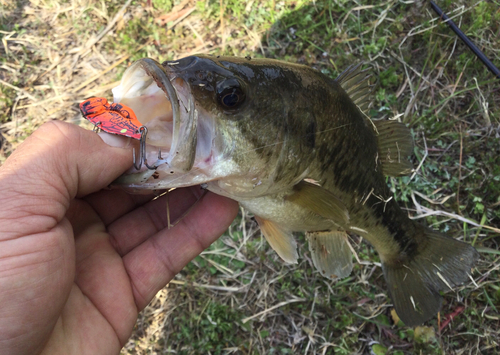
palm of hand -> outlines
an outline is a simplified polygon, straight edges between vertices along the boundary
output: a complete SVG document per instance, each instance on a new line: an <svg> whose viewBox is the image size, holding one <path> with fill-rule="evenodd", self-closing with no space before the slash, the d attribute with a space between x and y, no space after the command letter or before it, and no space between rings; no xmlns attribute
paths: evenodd
<svg viewBox="0 0 500 355"><path fill-rule="evenodd" d="M4 207L0 215L0 353L32 354L41 352L49 354L117 354L130 335L138 313L151 299L180 269L218 237L227 227L237 212L237 203L209 193L198 202L201 192L198 188L175 190L169 197L171 219L175 220L195 204L190 213L173 228L167 230L166 196L154 200L148 195L130 195L118 190L93 192L105 187L130 164L130 150L106 146L96 135L67 125L56 124L56 130L51 126L20 147L0 172L0 202ZM63 149L53 152L53 144L44 144L45 135L51 143L63 131L63 137L57 145ZM38 167L37 180L33 178L32 170ZM103 156L103 160L90 159L97 154ZM28 148L37 145L37 151ZM53 154L41 155L40 151Z"/></svg>

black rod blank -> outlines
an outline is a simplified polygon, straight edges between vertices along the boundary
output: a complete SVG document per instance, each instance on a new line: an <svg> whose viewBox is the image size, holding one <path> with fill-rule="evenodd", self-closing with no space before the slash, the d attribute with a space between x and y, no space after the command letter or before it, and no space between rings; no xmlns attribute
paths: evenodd
<svg viewBox="0 0 500 355"><path fill-rule="evenodd" d="M440 18L444 19L449 26L457 35L474 53L487 67L490 71L500 79L500 71L482 52L460 29L433 1L430 1L430 4L433 10L437 13Z"/></svg>

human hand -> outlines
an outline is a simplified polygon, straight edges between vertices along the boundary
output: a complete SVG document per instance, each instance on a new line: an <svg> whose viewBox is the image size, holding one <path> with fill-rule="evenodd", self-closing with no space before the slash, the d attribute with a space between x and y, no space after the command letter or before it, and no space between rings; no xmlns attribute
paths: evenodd
<svg viewBox="0 0 500 355"><path fill-rule="evenodd" d="M129 195L120 190L101 190L131 166L132 148L117 148L106 145L98 135L67 123L49 122L36 131L9 157L0 170L0 354L117 354L130 337L138 312L191 260L220 236L233 220L238 210L236 202L208 192L176 226L166 230L167 221L165 196L153 201L151 195ZM176 189L169 195L170 217L173 221L183 215L201 196L200 188Z"/></svg>

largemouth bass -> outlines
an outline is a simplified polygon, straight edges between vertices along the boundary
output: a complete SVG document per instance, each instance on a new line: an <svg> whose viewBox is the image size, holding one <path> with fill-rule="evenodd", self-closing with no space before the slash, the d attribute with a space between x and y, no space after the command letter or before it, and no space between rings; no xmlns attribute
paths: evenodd
<svg viewBox="0 0 500 355"><path fill-rule="evenodd" d="M406 325L413 326L428 320L439 311L441 304L439 291L451 288L467 280L478 254L472 246L436 232L409 219L395 201L385 179L385 175L398 176L412 171L408 158L414 147L409 129L403 124L394 120L371 120L366 114L369 102L370 87L367 74L359 66L351 67L334 80L309 67L273 60L198 55L160 64L151 59L143 59L130 66L124 74L120 85L113 90L114 102L129 106L148 131L140 158L149 162L149 168L133 169L118 179L115 184L138 190L176 188L201 184L209 190L237 201L254 215L265 238L282 259L289 263L296 263L298 256L292 232L305 232L314 264L322 275L333 279L348 276L352 269L352 256L347 233L359 234L373 245L380 257L384 274L397 313Z"/></svg>

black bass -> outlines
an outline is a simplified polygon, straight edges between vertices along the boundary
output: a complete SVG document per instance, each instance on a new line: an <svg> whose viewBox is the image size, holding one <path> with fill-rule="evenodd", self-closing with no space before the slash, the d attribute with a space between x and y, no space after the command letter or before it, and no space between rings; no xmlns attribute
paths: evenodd
<svg viewBox="0 0 500 355"><path fill-rule="evenodd" d="M400 209L386 183L385 175L397 176L409 173L412 169L407 157L412 153L413 145L409 129L401 123L391 120L372 120L366 115L370 90L366 73L360 70L360 66L351 67L334 80L309 67L274 60L209 56L199 55L160 64L151 59L143 59L131 65L124 74L120 86L113 90L114 101L131 107L148 131L143 153L150 166L139 171L133 169L117 180L115 184L138 190L175 188L201 184L209 190L237 201L254 215L267 241L286 262L296 263L298 256L292 232L305 232L314 264L322 275L332 278L346 277L352 271L352 256L347 232L357 234L369 241L378 252L396 311L406 325L417 325L429 319L439 311L441 304L439 291L451 288L467 280L478 255L473 247L414 222Z"/></svg>

